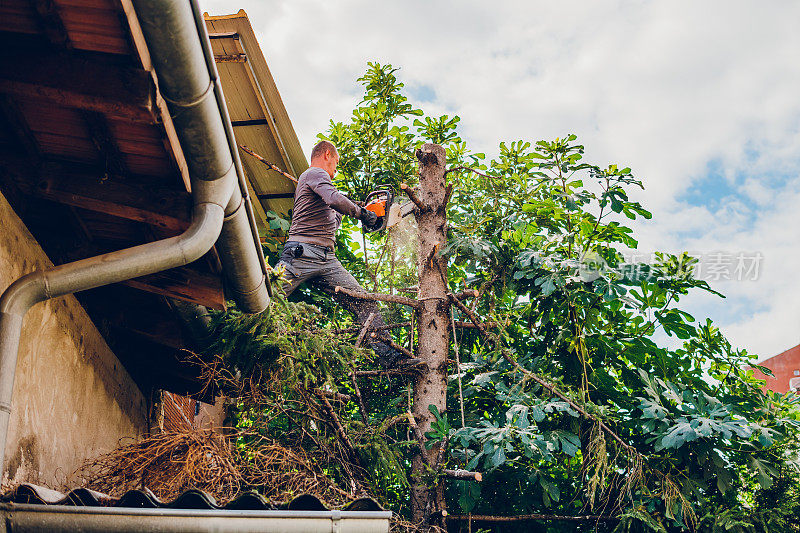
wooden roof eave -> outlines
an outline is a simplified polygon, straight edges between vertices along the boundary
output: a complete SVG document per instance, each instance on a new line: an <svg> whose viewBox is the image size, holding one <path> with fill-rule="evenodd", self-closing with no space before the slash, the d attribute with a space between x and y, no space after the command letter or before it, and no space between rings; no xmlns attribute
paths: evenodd
<svg viewBox="0 0 800 533"><path fill-rule="evenodd" d="M244 10L234 15L210 16L205 14L206 22L213 39L220 76L227 89L226 96L238 142L249 147L296 177L308 168L308 163L248 18ZM291 199L295 184L280 174L268 169L249 155L241 153L252 195L258 198L256 209L262 217L263 231L270 231L264 213L271 210L286 216L293 205Z"/></svg>

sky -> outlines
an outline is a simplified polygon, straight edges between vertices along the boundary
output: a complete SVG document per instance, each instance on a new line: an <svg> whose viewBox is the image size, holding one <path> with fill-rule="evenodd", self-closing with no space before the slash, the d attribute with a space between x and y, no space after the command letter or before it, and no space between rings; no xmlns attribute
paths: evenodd
<svg viewBox="0 0 800 533"><path fill-rule="evenodd" d="M394 65L412 103L431 115L460 115L460 134L473 151L495 154L500 141L552 139L573 132L586 147L585 161L630 167L646 188L633 196L655 215L651 221L635 223L641 251L689 251L700 258L699 275L728 297L696 294L680 302L698 321L710 316L734 344L766 359L800 343L800 30L800 3L785 1L621 1L545 2L425 1L381 2L361 0L314 1L310 0L200 0L201 8L211 14L230 14L242 8L247 12L303 148L308 152L330 120L346 120L362 95L357 80L370 60Z"/></svg>

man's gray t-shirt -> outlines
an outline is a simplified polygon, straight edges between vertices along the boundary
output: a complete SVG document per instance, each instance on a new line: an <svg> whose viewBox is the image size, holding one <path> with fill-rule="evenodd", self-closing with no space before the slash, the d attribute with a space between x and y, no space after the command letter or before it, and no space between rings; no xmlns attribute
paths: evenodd
<svg viewBox="0 0 800 533"><path fill-rule="evenodd" d="M288 240L334 248L335 234L340 226L342 215L358 217L361 209L336 189L326 171L317 167L311 167L300 175L294 196L294 207Z"/></svg>

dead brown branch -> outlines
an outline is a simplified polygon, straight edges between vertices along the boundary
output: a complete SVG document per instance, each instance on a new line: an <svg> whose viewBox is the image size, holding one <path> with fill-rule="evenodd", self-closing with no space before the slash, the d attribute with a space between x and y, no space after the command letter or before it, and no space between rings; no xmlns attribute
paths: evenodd
<svg viewBox="0 0 800 533"><path fill-rule="evenodd" d="M337 285L335 292L340 292L351 297L360 299L376 301L381 301L389 303L395 303L409 306L415 309L419 307L419 301L400 296L377 293L358 292Z"/></svg>
<svg viewBox="0 0 800 533"><path fill-rule="evenodd" d="M222 436L211 432L188 429L183 431L156 433L88 461L71 477L83 486L119 497L128 490L146 487L163 500L173 499L189 488L197 488L210 493L221 503L229 501L248 487L258 486L264 496L273 501L285 501L301 493L313 493L330 502L344 503L351 497L327 478L301 450L291 450L267 439L245 460L237 455L229 440L237 435Z"/></svg>
<svg viewBox="0 0 800 533"><path fill-rule="evenodd" d="M366 335L370 329L372 323L377 316L375 312L371 312L365 321L362 326L355 343L355 347L360 347L362 344Z"/></svg>
<svg viewBox="0 0 800 533"><path fill-rule="evenodd" d="M321 391L317 390L315 392L328 418L327 422L332 425L338 437L344 446L351 460L357 464L360 464L360 458L338 416L329 401Z"/></svg>
<svg viewBox="0 0 800 533"><path fill-rule="evenodd" d="M618 518L609 516L595 515L572 516L568 515L526 514L528 515L506 516L484 515L450 515L446 516L446 520L451 521L468 521L491 522L539 521L559 521L582 522L618 521Z"/></svg>
<svg viewBox="0 0 800 533"><path fill-rule="evenodd" d="M330 399L335 401L344 402L349 402L352 398L350 395L341 393L337 391L331 391L318 389L314 389L315 394L320 392Z"/></svg>
<svg viewBox="0 0 800 533"><path fill-rule="evenodd" d="M370 328L375 332L380 332L409 327L411 324L410 320L405 322L391 323L384 326ZM351 327L330 330L335 334L348 334L359 333L362 328L360 327ZM467 329L477 329L474 323L470 321L469 322L456 320L455 323L456 328ZM492 328L497 326L497 323L493 321L486 321L482 324L487 328Z"/></svg>
<svg viewBox="0 0 800 533"><path fill-rule="evenodd" d="M354 373L356 377L374 377L398 375L415 375L418 371L412 368L407 369L393 368L389 368L387 369L377 370L373 370L357 371Z"/></svg>
<svg viewBox="0 0 800 533"><path fill-rule="evenodd" d="M391 347L402 353L407 357L412 358L416 356L409 350L393 341L392 339L387 336L383 335L379 335L374 332L370 335L378 342L387 344Z"/></svg>
<svg viewBox="0 0 800 533"><path fill-rule="evenodd" d="M379 332L386 331L408 327L411 323L410 321L401 322L388 324L384 326L371 327L372 331ZM360 327L353 327L336 329L332 330L332 333L337 334L346 334L359 333L363 327L359 326Z"/></svg>

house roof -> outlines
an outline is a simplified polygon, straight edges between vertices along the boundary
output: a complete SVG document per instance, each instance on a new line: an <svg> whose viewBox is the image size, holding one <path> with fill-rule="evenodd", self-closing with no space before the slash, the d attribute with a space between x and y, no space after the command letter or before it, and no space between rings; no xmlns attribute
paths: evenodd
<svg viewBox="0 0 800 533"><path fill-rule="evenodd" d="M130 0L3 0L0 9L0 189L54 264L60 264L178 235L189 226L191 201L187 166ZM173 310L172 298L216 309L225 309L222 269L215 247L202 258L191 265L76 294L101 332L143 391L154 386L181 393L196 392L197 371L184 365L180 349L192 346ZM252 192L272 191L263 180L247 185ZM283 109L280 130L292 129ZM155 376L151 369L157 364L163 371Z"/></svg>
<svg viewBox="0 0 800 533"><path fill-rule="evenodd" d="M243 9L236 14L216 16L204 15L233 126L238 143L249 148L296 178L308 167L308 163L248 18ZM286 217L293 204L292 200L295 184L284 176L270 169L252 156L242 151L241 158L252 188L252 194L260 200L255 207L259 220L259 228L263 235L270 231L266 213L271 210Z"/></svg>
<svg viewBox="0 0 800 533"><path fill-rule="evenodd" d="M392 512L383 510L378 503L369 498L356 499L341 510L330 510L314 495L303 494L286 503L274 504L255 492L243 493L224 506L219 506L211 495L195 489L188 490L171 502L162 502L148 490L132 490L117 498L83 488L72 490L67 494L30 484L23 484L4 497L0 509L5 522L15 531L54 531L88 530L137 531L155 529L163 531L331 531L388 532Z"/></svg>
<svg viewBox="0 0 800 533"><path fill-rule="evenodd" d="M326 511L331 510L316 496L309 494L301 494L287 502L271 502L255 491L243 492L224 505L219 505L211 495L198 489L188 489L172 501L163 501L148 489L128 491L120 497L115 497L86 488L77 488L65 493L33 484L25 483L18 486L2 498L6 502L22 504L36 504L65 506L155 508L182 509L229 510L250 510L254 511L277 510L310 511ZM374 499L364 497L351 501L341 510L352 511L385 511Z"/></svg>

